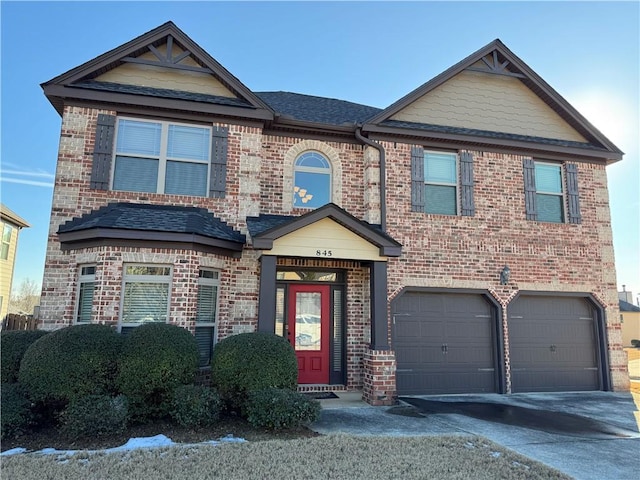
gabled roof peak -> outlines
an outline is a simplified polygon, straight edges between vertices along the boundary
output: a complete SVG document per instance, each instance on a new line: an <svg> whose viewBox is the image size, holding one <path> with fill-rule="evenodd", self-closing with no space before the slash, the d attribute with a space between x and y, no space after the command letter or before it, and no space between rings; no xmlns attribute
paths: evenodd
<svg viewBox="0 0 640 480"><path fill-rule="evenodd" d="M171 70L179 70L210 74L236 96L245 101L256 109L264 112L260 117L273 118L272 109L172 22L168 21L128 42L101 55L46 82L41 85L46 95L60 113L62 108L62 98L86 97L81 88L74 88L78 84L95 78L126 63L140 64L148 66L155 66Z"/></svg>
<svg viewBox="0 0 640 480"><path fill-rule="evenodd" d="M517 78L571 126L592 144L611 152L616 160L621 158L622 152L558 93L505 45L500 39L497 38L395 102L368 121L368 125L378 125L387 120L404 108L418 99L454 77L464 71L474 71ZM365 125L362 131L368 131Z"/></svg>

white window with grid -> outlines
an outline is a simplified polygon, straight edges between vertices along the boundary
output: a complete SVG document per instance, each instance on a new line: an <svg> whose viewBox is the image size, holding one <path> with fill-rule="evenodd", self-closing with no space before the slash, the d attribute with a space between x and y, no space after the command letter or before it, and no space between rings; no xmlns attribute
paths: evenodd
<svg viewBox="0 0 640 480"><path fill-rule="evenodd" d="M203 268L199 270L195 336L198 346L201 367L210 365L211 358L213 347L216 341L216 334L219 294L219 271Z"/></svg>
<svg viewBox="0 0 640 480"><path fill-rule="evenodd" d="M153 322L166 323L169 317L170 293L171 289L172 267L160 265L126 264L124 265L121 313L121 328L134 327Z"/></svg>
<svg viewBox="0 0 640 480"><path fill-rule="evenodd" d="M559 164L539 162L535 161L535 170L536 202L538 220L545 222L563 223L565 220L564 207L565 203L563 183L562 166Z"/></svg>
<svg viewBox="0 0 640 480"><path fill-rule="evenodd" d="M150 121L128 118L118 118L116 129L115 156L113 164L112 186L113 190L199 196L208 196L211 149L211 128L207 127L158 121Z"/></svg>
<svg viewBox="0 0 640 480"><path fill-rule="evenodd" d="M91 323L93 301L95 289L95 273L96 269L95 265L84 265L79 267L78 287L77 291L76 312L75 319L76 323Z"/></svg>
<svg viewBox="0 0 640 480"><path fill-rule="evenodd" d="M424 200L426 213L450 215L456 215L458 212L458 158L457 154L453 153L429 151L424 151L424 179L425 187Z"/></svg>

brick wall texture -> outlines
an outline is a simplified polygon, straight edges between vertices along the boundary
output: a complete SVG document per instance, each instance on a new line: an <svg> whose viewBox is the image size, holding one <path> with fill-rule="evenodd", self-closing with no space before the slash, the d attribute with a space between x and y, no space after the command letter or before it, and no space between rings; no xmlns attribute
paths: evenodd
<svg viewBox="0 0 640 480"><path fill-rule="evenodd" d="M196 307L195 294L199 267L214 267L221 272L218 338L257 328L260 253L246 246L240 259L186 250L105 246L62 252L56 233L60 224L114 201L204 207L246 235L246 217L261 214L305 214L308 210L292 208L292 164L298 154L309 149L321 152L331 161L333 172L332 200L357 218L375 223L380 221L380 168L378 151L358 144L264 135L260 128L229 124L226 198L215 198L94 190L89 187L96 121L99 113L115 115L115 111L67 106L63 114L41 305L42 327L50 329L73 324L77 293L78 266L89 263L97 265L93 313L94 321L117 326L121 308L123 263L155 263L172 266L170 321L193 330ZM626 359L622 349L606 173L604 165L577 161L582 224L561 224L526 221L525 214L522 156L473 150L476 212L472 217L433 215L411 212L410 165L410 144L381 142L386 152L387 232L403 245L403 256L388 261L388 295L391 302L405 287L430 287L487 290L504 307L505 355L508 365L509 353L507 315L509 303L519 291L574 292L591 294L606 312L607 348L614 390L629 390ZM356 262L297 260L302 266L344 269L347 276L347 388L362 389L368 402L388 403L395 399L395 352L370 352L369 269ZM510 265L511 279L508 286L499 285L499 273L504 265ZM281 266L293 260L279 259Z"/></svg>

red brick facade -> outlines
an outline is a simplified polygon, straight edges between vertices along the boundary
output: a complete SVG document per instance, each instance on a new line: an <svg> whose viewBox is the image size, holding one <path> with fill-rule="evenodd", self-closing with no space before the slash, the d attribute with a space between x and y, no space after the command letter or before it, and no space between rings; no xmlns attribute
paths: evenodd
<svg viewBox="0 0 640 480"><path fill-rule="evenodd" d="M118 116L118 108L100 109L68 105L64 106L41 305L43 328L56 328L73 323L77 299L78 267L85 264L96 265L96 284L91 321L117 326L120 318L124 263L172 265L169 321L193 331L197 305L195 294L200 266L220 270L220 297L217 339L258 328L260 253L248 242L239 258L172 248L109 246L62 250L56 233L61 224L113 202L124 202L204 207L241 233L248 234L246 218L262 214L299 215L309 211L291 206L293 161L300 151L317 150L330 160L333 170L332 201L358 219L379 224L381 216L380 152L351 138L338 141L335 136L320 140L318 135L264 132L262 127L217 117L200 123L229 127L225 198L212 198L90 189L92 162L98 113ZM576 292L592 295L606 313L607 352L612 386L616 390L627 390L626 361L621 342L605 163L575 156L582 218L581 224L535 222L525 219L523 160L534 156L524 150L508 154L497 148L468 149L473 154L475 216L452 216L417 213L411 209L411 146L421 142L399 137L394 141L379 139L386 156L386 232L403 246L400 258L388 257L388 302L408 287L486 290L502 307L506 392L511 391L508 319L509 302L521 291ZM364 398L374 405L394 403L396 396L392 321L388 329L391 351L370 350L371 326L369 268L357 261L280 257L277 266L339 269L346 274L346 383L334 389L362 390ZM505 264L512 270L509 285L500 285L499 274ZM170 112L160 112L164 119L170 119Z"/></svg>

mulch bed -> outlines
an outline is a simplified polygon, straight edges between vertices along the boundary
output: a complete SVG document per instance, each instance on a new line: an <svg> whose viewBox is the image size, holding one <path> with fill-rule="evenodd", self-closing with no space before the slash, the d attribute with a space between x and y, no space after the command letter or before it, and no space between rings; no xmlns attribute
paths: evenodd
<svg viewBox="0 0 640 480"><path fill-rule="evenodd" d="M126 443L129 438L148 437L163 434L176 443L195 443L211 440L215 440L230 435L252 441L261 441L277 439L283 440L318 436L318 434L304 427L281 431L273 431L257 429L241 418L236 416L223 416L217 424L211 427L195 430L179 426L164 420L145 425L132 425L125 433L103 437L71 438L61 435L54 427L44 427L11 439L3 440L1 446L2 451L18 447L23 447L30 451L35 451L47 448L78 450L82 449L93 450L117 447Z"/></svg>

